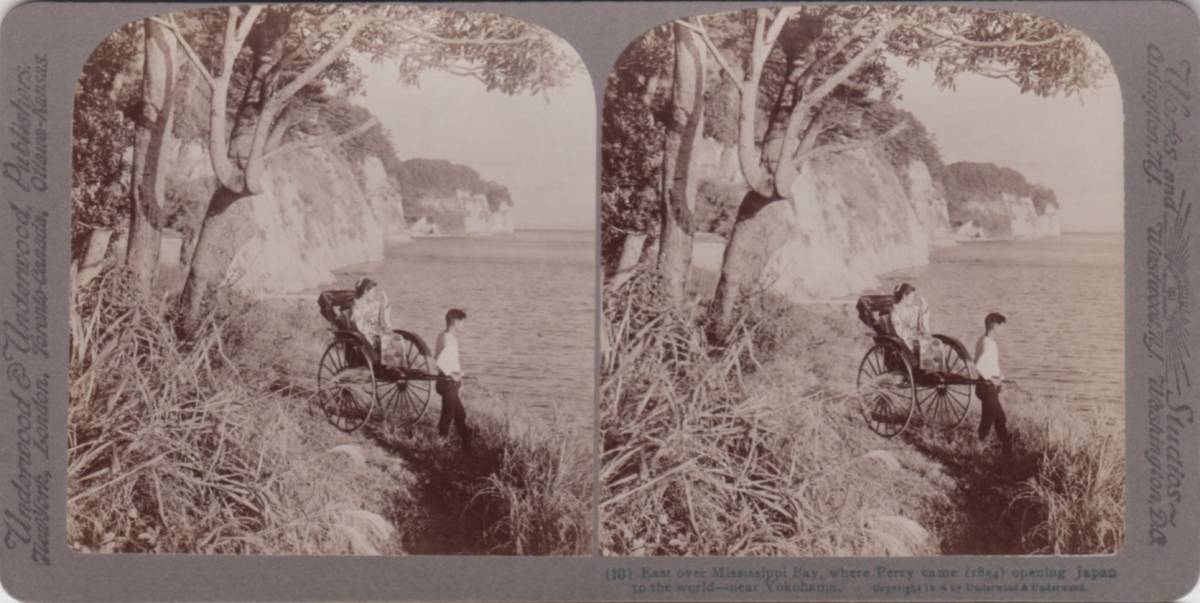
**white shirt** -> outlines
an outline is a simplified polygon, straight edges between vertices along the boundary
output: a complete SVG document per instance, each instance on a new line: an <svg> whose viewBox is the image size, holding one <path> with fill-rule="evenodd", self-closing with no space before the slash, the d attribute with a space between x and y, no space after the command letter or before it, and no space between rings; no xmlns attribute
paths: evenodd
<svg viewBox="0 0 1200 603"><path fill-rule="evenodd" d="M437 341L435 357L437 368L444 374L448 376L458 373L462 373L459 356L459 347L457 339L455 335L449 331L445 331L440 334Z"/></svg>
<svg viewBox="0 0 1200 603"><path fill-rule="evenodd" d="M989 380L1000 378L1002 374L999 363L999 350L998 345L993 338L985 334L979 338L976 347L976 368L981 378Z"/></svg>

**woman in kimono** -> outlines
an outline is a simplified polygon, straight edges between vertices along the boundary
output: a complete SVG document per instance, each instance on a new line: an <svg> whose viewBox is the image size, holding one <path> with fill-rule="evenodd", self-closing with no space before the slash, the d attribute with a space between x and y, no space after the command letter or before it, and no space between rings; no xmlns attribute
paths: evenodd
<svg viewBox="0 0 1200 603"><path fill-rule="evenodd" d="M362 278L355 284L355 298L351 307L351 320L356 328L374 347L381 359L384 352L384 344L392 331L390 316L391 312L390 300L374 280L367 278Z"/></svg>
<svg viewBox="0 0 1200 603"><path fill-rule="evenodd" d="M918 357L920 367L925 370L945 371L942 343L932 336L929 324L929 308L923 297L917 294L915 287L907 283L903 283L894 289L894 303L891 313L892 324L897 336L903 340Z"/></svg>

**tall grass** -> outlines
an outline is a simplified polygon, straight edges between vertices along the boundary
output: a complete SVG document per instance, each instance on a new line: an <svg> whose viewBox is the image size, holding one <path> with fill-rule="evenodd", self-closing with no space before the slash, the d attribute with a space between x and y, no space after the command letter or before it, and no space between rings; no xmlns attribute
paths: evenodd
<svg viewBox="0 0 1200 603"><path fill-rule="evenodd" d="M486 540L496 549L519 555L578 555L591 553L593 469L590 431L556 423L546 426L531 418L521 421L501 420L492 414L483 413L475 421L478 446L498 459L495 470L488 474L473 495L469 508L482 507L489 510L485 525Z"/></svg>
<svg viewBox="0 0 1200 603"><path fill-rule="evenodd" d="M475 521L458 551L577 555L589 547L590 464L581 437L512 425L511 416L485 412L471 418L481 431L477 453L466 462L474 471L454 471L464 463L461 453L438 442L429 419L405 433L404 450L378 445L365 434L387 430L385 420L349 436L306 413L316 362L328 338L314 312L251 300L227 293L218 295L194 336L179 340L171 323L169 299L143 300L134 293L133 276L119 266L106 271L77 294L72 323L69 414L68 539L78 550L113 552L280 553L303 554L397 554L411 546L442 536L411 519L429 511L456 523ZM440 500L449 507L428 510L422 484L437 478L450 495Z"/></svg>
<svg viewBox="0 0 1200 603"><path fill-rule="evenodd" d="M193 339L180 342L166 317L166 300L151 304L134 293L132 275L120 267L109 270L78 295L79 320L71 337L68 492L69 540L80 550L186 552L268 552L280 550L350 550L350 541L333 528L341 523L354 530L356 521L334 505L315 507L297 501L347 500L330 494L345 483L316 481L313 476L323 468L336 475L337 458L296 458L304 450L303 435L287 407L273 394L249 387L230 357L240 351L229 347L225 332L239 329L237 314L210 313Z"/></svg>
<svg viewBox="0 0 1200 603"><path fill-rule="evenodd" d="M786 344L780 339L779 314L767 308L744 312L722 345L713 345L705 335L705 320L700 306L678 308L660 296L656 276L641 273L619 290L606 292L603 330L601 501L601 545L606 554L798 555L913 554L929 551L934 541L911 511L926 495L905 484L902 470L915 470L919 460L864 445L861 434L846 428L852 407L845 397L807 386L810 378L802 371L766 367L763 352Z"/></svg>
<svg viewBox="0 0 1200 603"><path fill-rule="evenodd" d="M1015 458L1006 462L993 447L980 445L975 434L978 403L961 428L946 434L916 421L903 438L883 439L869 431L859 415L853 383L858 360L871 343L847 308L790 305L764 296L741 303L741 318L726 346L714 346L705 335L706 317L698 304L674 305L661 297L655 276L642 273L618 290L605 292L601 400L601 544L604 553L627 555L895 555L1007 553L1104 553L1116 551L1123 539L1124 455L1120 429L1049 406L1015 390L1003 399L1015 437Z"/></svg>
<svg viewBox="0 0 1200 603"><path fill-rule="evenodd" d="M1041 402L1024 406L1015 414L1017 430L1024 450L1036 460L1036 472L1018 485L1006 513L1026 525L1022 540L1022 549L1028 553L1061 554L1115 554L1124 542L1125 478L1125 453L1122 431L1115 430L1103 414L1082 415L1062 412L1062 408Z"/></svg>

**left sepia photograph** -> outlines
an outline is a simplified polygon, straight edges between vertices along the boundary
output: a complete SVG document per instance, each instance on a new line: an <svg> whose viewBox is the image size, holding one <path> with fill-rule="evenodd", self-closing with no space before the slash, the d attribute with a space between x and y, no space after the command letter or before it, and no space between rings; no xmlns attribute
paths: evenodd
<svg viewBox="0 0 1200 603"><path fill-rule="evenodd" d="M67 506L67 542L80 552L321 555L578 555L591 553L596 299L595 99L588 73L575 50L548 30L510 17L478 11L410 6L315 4L223 7L159 14L126 25L100 42L80 74L74 102Z"/></svg>

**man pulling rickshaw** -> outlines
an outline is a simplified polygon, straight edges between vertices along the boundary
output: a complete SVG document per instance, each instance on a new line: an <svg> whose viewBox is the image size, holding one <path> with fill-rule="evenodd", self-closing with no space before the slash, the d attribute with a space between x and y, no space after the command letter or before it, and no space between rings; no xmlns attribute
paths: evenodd
<svg viewBox="0 0 1200 603"><path fill-rule="evenodd" d="M979 395L984 407L979 436L982 441L994 425L1006 453L1010 451L1011 443L999 397L1000 386L999 353L995 340L1006 319L998 313L989 314L985 321L985 335L979 339L975 361L960 341L950 336L930 332L928 307L908 282L897 287L891 295L869 295L859 298L856 308L861 321L872 329L874 344L864 356L860 364L857 381L861 413L871 429L881 436L892 437L904 431L917 415L936 428L948 430L960 425L968 413L972 394Z"/></svg>

